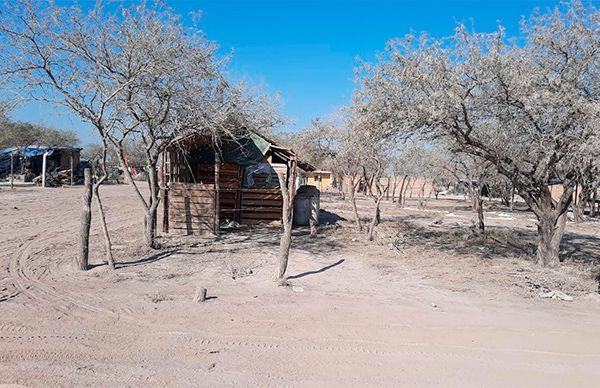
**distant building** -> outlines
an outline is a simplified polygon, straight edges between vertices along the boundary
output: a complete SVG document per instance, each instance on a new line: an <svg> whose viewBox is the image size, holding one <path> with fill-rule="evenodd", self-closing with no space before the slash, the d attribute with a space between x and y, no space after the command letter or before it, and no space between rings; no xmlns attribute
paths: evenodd
<svg viewBox="0 0 600 388"><path fill-rule="evenodd" d="M308 172L306 175L306 184L317 187L321 191L325 191L333 186L333 174L331 171L321 170L315 170L317 171Z"/></svg>
<svg viewBox="0 0 600 388"><path fill-rule="evenodd" d="M57 171L68 170L73 169L77 172L80 162L80 156L81 148L64 147L29 146L31 147L0 149L0 178L5 178L10 174L11 168L10 166L12 157L12 167L14 174L22 174L28 172L35 176L42 175L44 155L46 155L46 171L50 173Z"/></svg>

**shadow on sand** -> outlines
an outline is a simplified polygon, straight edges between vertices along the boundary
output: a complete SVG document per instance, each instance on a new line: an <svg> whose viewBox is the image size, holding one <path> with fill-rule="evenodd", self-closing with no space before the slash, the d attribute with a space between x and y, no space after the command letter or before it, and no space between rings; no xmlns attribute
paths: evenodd
<svg viewBox="0 0 600 388"><path fill-rule="evenodd" d="M290 276L287 279L289 280L298 279L306 276L318 274L324 272L341 264L345 261L345 259L341 259L336 262L332 264L328 265L317 270L304 272L302 273Z"/></svg>

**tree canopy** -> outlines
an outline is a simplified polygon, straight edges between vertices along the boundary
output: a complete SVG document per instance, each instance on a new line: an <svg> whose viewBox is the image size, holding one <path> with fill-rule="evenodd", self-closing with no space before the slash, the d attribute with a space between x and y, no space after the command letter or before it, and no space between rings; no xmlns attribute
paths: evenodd
<svg viewBox="0 0 600 388"><path fill-rule="evenodd" d="M0 148L13 147L41 146L60 147L75 147L79 142L77 134L73 131L56 129L34 124L23 122L16 122L4 117L0 121Z"/></svg>

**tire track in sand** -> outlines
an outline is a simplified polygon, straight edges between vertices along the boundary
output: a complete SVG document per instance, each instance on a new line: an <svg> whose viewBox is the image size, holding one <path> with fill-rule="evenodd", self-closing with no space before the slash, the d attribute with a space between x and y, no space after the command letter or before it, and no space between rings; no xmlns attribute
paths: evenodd
<svg viewBox="0 0 600 388"><path fill-rule="evenodd" d="M24 294L34 302L38 304L48 305L62 313L69 316L74 314L72 306L77 307L85 311L103 315L116 319L120 319L122 315L111 310L94 306L87 303L70 293L61 291L54 287L41 281L34 273L31 258L32 258L31 249L35 243L38 247L46 241L43 239L38 239L37 235L28 238L26 242L13 254L9 269L14 285L18 292Z"/></svg>

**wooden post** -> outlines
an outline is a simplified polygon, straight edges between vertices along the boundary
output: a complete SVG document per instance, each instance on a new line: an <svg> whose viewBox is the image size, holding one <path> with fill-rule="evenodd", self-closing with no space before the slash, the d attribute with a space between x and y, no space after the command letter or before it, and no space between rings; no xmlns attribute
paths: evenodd
<svg viewBox="0 0 600 388"><path fill-rule="evenodd" d="M169 233L169 192L168 188L164 188L163 191L163 232L165 233Z"/></svg>
<svg viewBox="0 0 600 388"><path fill-rule="evenodd" d="M92 190L92 176L91 169L87 168L84 171L84 184L83 207L81 214L80 235L80 252L76 262L77 268L84 271L88 269L89 249L89 239L92 216L91 212Z"/></svg>
<svg viewBox="0 0 600 388"><path fill-rule="evenodd" d="M46 187L46 178L47 160L48 152L46 152L43 154L42 173L42 187Z"/></svg>
<svg viewBox="0 0 600 388"><path fill-rule="evenodd" d="M10 183L11 189L14 189L14 153L11 153L10 166Z"/></svg>
<svg viewBox="0 0 600 388"><path fill-rule="evenodd" d="M168 217L168 213L169 203L167 182L166 173L166 159L168 151L163 151L161 155L160 174L160 184L159 182L161 192L160 196L162 200L163 210L163 216L162 229L163 233L169 233Z"/></svg>
<svg viewBox="0 0 600 388"><path fill-rule="evenodd" d="M74 160L73 151L71 151L70 156L70 185L73 186L74 184Z"/></svg>
<svg viewBox="0 0 600 388"><path fill-rule="evenodd" d="M319 200L320 202L320 193L318 201L311 197L310 202L309 224L310 230L310 236L313 237L317 236L317 229L320 207Z"/></svg>
<svg viewBox="0 0 600 388"><path fill-rule="evenodd" d="M215 184L214 182L215 192L215 207L214 205L215 211L214 219L215 221L214 232L217 237L220 233L220 167L221 161L219 152L221 151L216 149L214 151L215 156L214 159L214 178Z"/></svg>
<svg viewBox="0 0 600 388"><path fill-rule="evenodd" d="M198 286L194 297L194 302L205 302L207 298L207 289L203 287Z"/></svg>

